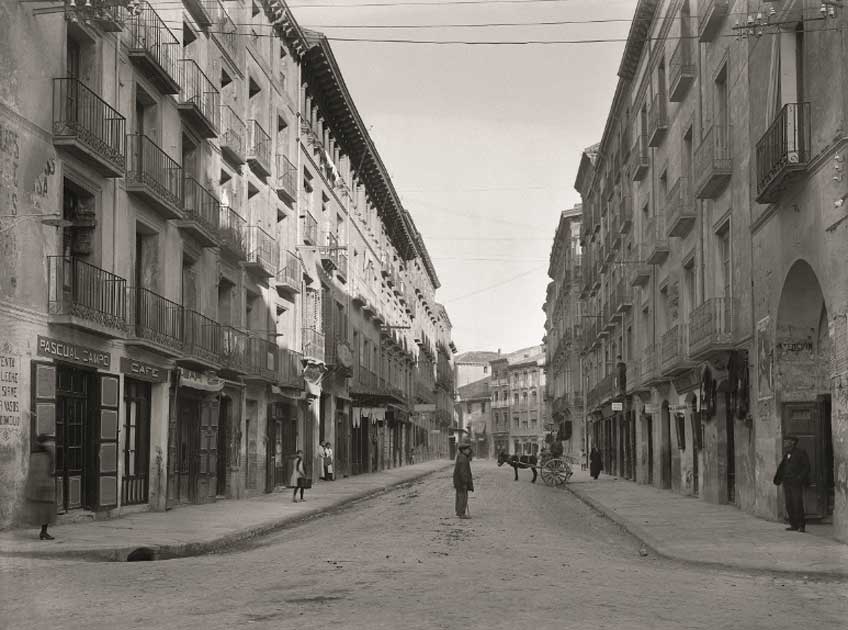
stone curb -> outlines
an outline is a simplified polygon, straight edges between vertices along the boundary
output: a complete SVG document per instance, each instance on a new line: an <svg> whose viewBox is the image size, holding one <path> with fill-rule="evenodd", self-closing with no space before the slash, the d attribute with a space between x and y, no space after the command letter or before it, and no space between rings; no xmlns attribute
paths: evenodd
<svg viewBox="0 0 848 630"><path fill-rule="evenodd" d="M235 531L211 540L168 544L151 544L140 541L132 544L92 549L77 549L59 550L53 549L16 551L10 550L0 550L0 556L24 558L25 557L41 559L68 559L101 562L124 562L133 551L143 548L152 551L153 560L164 560L197 556L221 551L240 543L319 517L351 504L383 494L393 489L448 469L452 464L447 463L443 466L401 479L394 480L381 486L374 487L340 498L325 506L308 509L301 513L279 517Z"/></svg>
<svg viewBox="0 0 848 630"><path fill-rule="evenodd" d="M637 539L656 555L666 559L713 568L739 570L750 573L767 574L779 574L794 577L840 579L848 579L848 567L844 570L821 570L813 568L805 569L790 569L751 564L742 562L706 560L702 558L672 550L644 528L619 514L613 509L601 503L581 490L576 488L571 484L565 484L565 488L584 503L610 520Z"/></svg>

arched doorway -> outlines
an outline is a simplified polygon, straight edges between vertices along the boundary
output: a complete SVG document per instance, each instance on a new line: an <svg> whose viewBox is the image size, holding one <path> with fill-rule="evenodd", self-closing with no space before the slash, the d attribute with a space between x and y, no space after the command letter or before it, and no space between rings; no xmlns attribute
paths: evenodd
<svg viewBox="0 0 848 630"><path fill-rule="evenodd" d="M779 304L775 334L774 357L775 389L781 393L781 437L790 433L799 437L799 446L808 453L811 463L811 484L805 494L805 508L809 517L826 519L832 515L834 497L830 383L831 361L831 344L828 332L828 314L822 291L816 274L807 262L800 260L794 263L785 280Z"/></svg>

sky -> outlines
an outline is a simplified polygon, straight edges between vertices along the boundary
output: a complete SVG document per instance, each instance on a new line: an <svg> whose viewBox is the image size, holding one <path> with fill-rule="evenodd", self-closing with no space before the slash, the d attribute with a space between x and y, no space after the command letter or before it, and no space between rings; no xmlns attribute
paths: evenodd
<svg viewBox="0 0 848 630"><path fill-rule="evenodd" d="M453 338L460 352L476 350L510 351L540 343L544 334L544 304L549 256L560 212L581 200L573 187L582 149L599 141L615 88L624 42L542 45L447 45L330 41L346 83L402 199L421 232L442 285L437 294L453 323ZM637 0L531 0L444 4L455 0L419 0L429 6L398 6L412 0L289 0L298 23L334 38L488 41L625 39ZM579 24L510 27L401 29L396 26L560 21L581 20ZM355 25L388 25L394 28L346 28ZM371 3L392 3L383 7L360 6ZM622 20L602 23L585 23L597 19Z"/></svg>

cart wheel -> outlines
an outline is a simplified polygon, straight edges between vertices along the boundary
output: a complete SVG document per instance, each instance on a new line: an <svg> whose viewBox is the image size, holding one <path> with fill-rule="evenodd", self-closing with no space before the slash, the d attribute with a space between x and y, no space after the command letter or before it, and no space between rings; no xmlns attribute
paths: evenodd
<svg viewBox="0 0 848 630"><path fill-rule="evenodd" d="M541 477L546 486L553 486L558 485L557 476L556 471L550 468L551 461L548 461L542 466L541 471Z"/></svg>

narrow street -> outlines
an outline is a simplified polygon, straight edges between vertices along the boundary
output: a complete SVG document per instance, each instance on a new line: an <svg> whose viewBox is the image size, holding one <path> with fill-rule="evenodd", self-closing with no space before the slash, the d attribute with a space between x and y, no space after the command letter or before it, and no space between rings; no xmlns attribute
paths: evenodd
<svg viewBox="0 0 848 630"><path fill-rule="evenodd" d="M448 471L218 555L157 562L111 563L2 559L0 626L3 630L141 628L173 629L260 628L565 628L618 627L630 629L703 628L769 629L811 627L821 630L843 628L848 614L848 586L842 582L820 582L692 567L640 554L640 544L564 490L530 484L527 470L514 483L511 469L486 462L473 462L478 488L470 503L471 521L452 518L453 494Z"/></svg>

